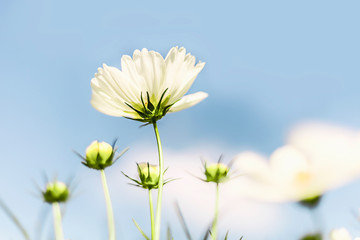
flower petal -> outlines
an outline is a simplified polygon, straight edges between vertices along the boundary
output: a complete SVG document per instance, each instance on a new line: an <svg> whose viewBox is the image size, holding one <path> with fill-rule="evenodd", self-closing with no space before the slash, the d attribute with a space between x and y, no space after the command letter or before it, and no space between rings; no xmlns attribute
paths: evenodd
<svg viewBox="0 0 360 240"><path fill-rule="evenodd" d="M206 63L199 62L196 66L195 63L195 57L190 54L186 54L185 48L173 47L169 52L165 59L166 67L166 71L164 77L164 87L170 89L167 93L170 97L169 105L179 100L188 91L192 84L195 79Z"/></svg>
<svg viewBox="0 0 360 240"><path fill-rule="evenodd" d="M331 231L330 236L331 240L350 240L352 239L348 231L346 230L348 229L342 228L338 228L340 229L335 229Z"/></svg>
<svg viewBox="0 0 360 240"><path fill-rule="evenodd" d="M177 102L170 108L169 112L176 112L190 107L195 105L204 99L208 96L208 94L204 92L198 92L196 93L187 95L182 98Z"/></svg>
<svg viewBox="0 0 360 240"><path fill-rule="evenodd" d="M127 117L136 119L140 117L134 112L126 112L120 108L121 104L116 104L112 99L105 95L100 93L93 92L91 101L91 105L98 111L111 116L122 117Z"/></svg>
<svg viewBox="0 0 360 240"><path fill-rule="evenodd" d="M163 92L167 89L162 86L163 84L165 69L165 62L162 56L158 53L154 51L149 51L145 48L140 52L139 50L135 50L133 56L133 61L136 67L138 75L142 82L142 86L141 90L144 94L148 91L152 98L152 102L158 100Z"/></svg>

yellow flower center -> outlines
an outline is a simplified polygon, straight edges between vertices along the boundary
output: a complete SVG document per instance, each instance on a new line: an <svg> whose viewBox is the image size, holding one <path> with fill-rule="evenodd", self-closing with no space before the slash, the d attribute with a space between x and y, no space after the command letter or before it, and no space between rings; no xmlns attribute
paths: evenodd
<svg viewBox="0 0 360 240"><path fill-rule="evenodd" d="M294 180L295 184L300 185L307 185L310 181L312 177L311 173L307 171L300 171L295 175Z"/></svg>

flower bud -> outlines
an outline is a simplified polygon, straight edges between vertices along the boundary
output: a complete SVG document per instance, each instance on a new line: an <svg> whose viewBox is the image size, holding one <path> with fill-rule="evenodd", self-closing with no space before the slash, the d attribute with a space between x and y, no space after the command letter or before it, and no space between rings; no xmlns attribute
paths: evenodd
<svg viewBox="0 0 360 240"><path fill-rule="evenodd" d="M60 202L64 202L68 199L69 195L69 191L67 186L63 182L55 181L47 184L44 192L42 192L43 197L45 202L49 203Z"/></svg>
<svg viewBox="0 0 360 240"><path fill-rule="evenodd" d="M302 237L300 240L321 240L323 239L321 233L311 233L313 234L308 234Z"/></svg>
<svg viewBox="0 0 360 240"><path fill-rule="evenodd" d="M298 202L301 205L308 208L314 208L318 206L320 201L322 197L321 195L316 195L318 196L310 197L306 198Z"/></svg>
<svg viewBox="0 0 360 240"><path fill-rule="evenodd" d="M148 163L139 163L137 164L138 168L138 172L140 180L140 184L143 188L148 189L158 188L159 178L160 177L159 172L159 167L156 165L151 165Z"/></svg>
<svg viewBox="0 0 360 240"><path fill-rule="evenodd" d="M227 175L229 171L229 167L224 164L220 163L213 163L215 164L206 165L205 163L205 171L206 181L209 182L221 183L227 179Z"/></svg>
<svg viewBox="0 0 360 240"><path fill-rule="evenodd" d="M112 165L113 163L113 158L114 154L113 147L109 144L105 142L102 142L94 141L87 147L86 152L86 156L83 163L87 167L99 170L105 169L107 167Z"/></svg>

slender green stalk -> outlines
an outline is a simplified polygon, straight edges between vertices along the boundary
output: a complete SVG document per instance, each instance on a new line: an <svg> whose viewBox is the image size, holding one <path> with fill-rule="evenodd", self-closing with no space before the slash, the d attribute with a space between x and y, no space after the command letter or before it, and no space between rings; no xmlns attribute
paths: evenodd
<svg viewBox="0 0 360 240"><path fill-rule="evenodd" d="M101 174L102 182L104 193L107 211L108 225L109 236L109 240L115 240L115 228L114 217L113 212L112 205L108 188L105 173L103 168L101 171L100 169Z"/></svg>
<svg viewBox="0 0 360 240"><path fill-rule="evenodd" d="M7 206L0 198L0 208L4 210L4 211L17 227L21 232L23 236L26 240L30 240L29 234L27 232L23 226L13 212Z"/></svg>
<svg viewBox="0 0 360 240"><path fill-rule="evenodd" d="M62 240L64 239L62 226L62 222L60 206L58 202L54 202L52 203L53 215L54 221L55 239L58 240Z"/></svg>
<svg viewBox="0 0 360 240"><path fill-rule="evenodd" d="M217 224L218 220L219 204L219 185L217 182L216 187L216 194L215 207L215 211L214 218L211 231L211 236L212 240L217 240Z"/></svg>
<svg viewBox="0 0 360 240"><path fill-rule="evenodd" d="M154 221L154 213L153 209L152 194L150 188L149 190L149 201L150 211L151 227L151 239L154 239L155 235L154 237L155 234Z"/></svg>
<svg viewBox="0 0 360 240"><path fill-rule="evenodd" d="M153 125L156 137L158 149L159 161L159 176L158 191L157 204L155 220L155 232L154 239L151 240L160 240L160 236L161 216L162 196L163 188L163 177L164 179L163 172L164 165L163 158L162 147L159 133L158 128L156 122L154 122Z"/></svg>

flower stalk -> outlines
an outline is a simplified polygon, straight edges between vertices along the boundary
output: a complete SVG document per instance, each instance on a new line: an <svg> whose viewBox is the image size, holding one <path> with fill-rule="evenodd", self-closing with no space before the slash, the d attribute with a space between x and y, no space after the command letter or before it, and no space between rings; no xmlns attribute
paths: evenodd
<svg viewBox="0 0 360 240"><path fill-rule="evenodd" d="M164 176L163 173L164 164L163 159L163 154L161 142L159 133L158 128L156 122L153 122L153 125L156 138L157 142L159 159L159 175L158 192L157 203L155 221L155 234L153 239L151 240L160 240L160 236L161 218L162 195L163 189Z"/></svg>
<svg viewBox="0 0 360 240"><path fill-rule="evenodd" d="M53 217L54 221L55 239L58 240L63 240L64 238L62 224L62 220L60 206L58 202L54 202L52 203Z"/></svg>
<svg viewBox="0 0 360 240"><path fill-rule="evenodd" d="M212 240L217 240L217 224L218 220L219 206L219 183L217 183L216 185L216 189L215 206L215 210L213 222L212 226L211 233Z"/></svg>
<svg viewBox="0 0 360 240"><path fill-rule="evenodd" d="M151 239L156 239L154 238L155 236L154 215L153 205L152 196L151 189L148 190L149 198L150 213L151 225Z"/></svg>
<svg viewBox="0 0 360 240"><path fill-rule="evenodd" d="M106 204L107 212L108 224L109 240L115 240L115 228L114 217L113 212L112 205L108 188L105 174L104 169L102 169L100 170L101 174L101 177L104 194Z"/></svg>

